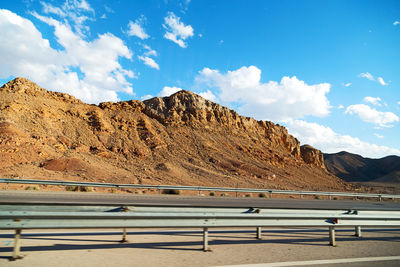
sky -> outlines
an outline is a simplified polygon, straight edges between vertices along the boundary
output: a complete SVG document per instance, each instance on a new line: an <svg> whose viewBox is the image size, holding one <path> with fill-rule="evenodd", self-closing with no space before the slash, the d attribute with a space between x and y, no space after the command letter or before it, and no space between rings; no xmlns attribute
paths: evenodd
<svg viewBox="0 0 400 267"><path fill-rule="evenodd" d="M241 115L253 117L258 120L269 120L284 126L303 144L309 144L327 153L346 151L374 158L400 154L400 1L378 0L275 1L261 0L237 0L225 1L203 0L147 0L58 0L48 1L26 0L1 0L0 5L0 85L16 77L25 77L49 90L69 93L87 103L98 103L108 101L143 100L158 96L167 96L183 89L197 93L205 98L235 110Z"/></svg>

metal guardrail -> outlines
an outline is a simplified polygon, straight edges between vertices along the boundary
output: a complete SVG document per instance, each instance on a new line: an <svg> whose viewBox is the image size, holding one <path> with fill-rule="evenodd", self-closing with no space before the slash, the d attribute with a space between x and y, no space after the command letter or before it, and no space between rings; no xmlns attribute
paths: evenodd
<svg viewBox="0 0 400 267"><path fill-rule="evenodd" d="M330 199L333 196L352 197L377 198L380 200L383 198L400 199L400 195L380 194L355 193L349 192L332 192L310 191L287 190L265 189L243 188L215 187L187 186L154 185L132 184L123 184L103 183L68 181L44 180L18 179L0 178L0 183L11 184L31 184L46 185L69 186L103 187L112 188L148 189L163 190L176 190L205 191L211 191L243 193L262 193L269 194L271 198L273 194L300 195L300 196L307 195L329 196Z"/></svg>
<svg viewBox="0 0 400 267"><path fill-rule="evenodd" d="M124 228L122 242L126 242L126 228L155 228L174 227L191 228L198 227L203 229L203 250L208 252L208 231L210 227L256 227L257 238L261 240L262 227L328 227L330 244L335 247L335 227L355 227L356 235L361 237L361 226L378 227L400 227L400 211L367 211L345 210L270 209L248 208L225 208L149 206L145 207L135 206L106 206L48 205L22 204L0 204L0 229L15 230L14 250L11 259L21 258L20 252L21 242L21 232L25 229L58 229L81 228Z"/></svg>

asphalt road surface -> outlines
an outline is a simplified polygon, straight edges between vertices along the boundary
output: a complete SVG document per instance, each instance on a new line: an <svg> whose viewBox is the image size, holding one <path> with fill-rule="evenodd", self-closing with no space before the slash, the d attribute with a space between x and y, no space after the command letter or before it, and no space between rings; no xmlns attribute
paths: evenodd
<svg viewBox="0 0 400 267"><path fill-rule="evenodd" d="M400 203L392 201L366 201L360 200L354 201L332 200L287 199L271 198L243 198L221 197L189 196L159 195L147 195L92 193L64 192L43 192L21 191L8 191L2 190L0 193L0 203L32 203L55 204L85 204L108 205L149 205L182 206L195 207L193 206L210 207L242 207L265 208L322 209L335 209L376 210L400 210Z"/></svg>

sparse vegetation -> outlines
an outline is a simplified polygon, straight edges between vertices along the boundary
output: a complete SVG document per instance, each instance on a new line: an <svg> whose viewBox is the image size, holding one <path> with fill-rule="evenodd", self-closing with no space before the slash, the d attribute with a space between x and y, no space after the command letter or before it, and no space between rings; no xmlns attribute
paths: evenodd
<svg viewBox="0 0 400 267"><path fill-rule="evenodd" d="M24 189L27 190L32 190L36 191L40 190L40 187L37 185L33 185L35 186L28 186Z"/></svg>
<svg viewBox="0 0 400 267"><path fill-rule="evenodd" d="M65 189L66 191L75 192L79 192L77 191L84 192L92 192L94 191L93 187L81 186L66 186Z"/></svg>
<svg viewBox="0 0 400 267"><path fill-rule="evenodd" d="M249 193L244 196L246 197L252 197L252 195L253 194Z"/></svg>
<svg viewBox="0 0 400 267"><path fill-rule="evenodd" d="M321 196L317 195L316 196L315 194L314 199L320 200L321 198Z"/></svg>
<svg viewBox="0 0 400 267"><path fill-rule="evenodd" d="M162 192L162 194L178 195L182 194L181 193L181 190L173 189L163 189Z"/></svg>
<svg viewBox="0 0 400 267"><path fill-rule="evenodd" d="M212 191L208 194L211 196L215 196L215 192Z"/></svg>
<svg viewBox="0 0 400 267"><path fill-rule="evenodd" d="M268 196L264 193L260 193L257 195L261 198L265 198Z"/></svg>
<svg viewBox="0 0 400 267"><path fill-rule="evenodd" d="M77 186L66 186L65 189L67 191L75 192L79 190L79 187Z"/></svg>
<svg viewBox="0 0 400 267"><path fill-rule="evenodd" d="M93 192L94 191L93 187L81 186L80 185L79 191L84 192Z"/></svg>

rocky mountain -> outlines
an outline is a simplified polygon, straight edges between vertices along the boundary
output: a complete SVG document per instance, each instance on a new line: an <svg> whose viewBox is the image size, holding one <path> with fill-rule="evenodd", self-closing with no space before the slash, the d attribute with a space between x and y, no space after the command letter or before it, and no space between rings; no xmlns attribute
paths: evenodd
<svg viewBox="0 0 400 267"><path fill-rule="evenodd" d="M359 155L346 152L345 151L333 154L324 154L324 158L326 167L330 172L346 181L353 182L372 182L395 183L400 182L400 157L396 156L389 156L379 159L375 159L365 158Z"/></svg>
<svg viewBox="0 0 400 267"><path fill-rule="evenodd" d="M143 101L132 100L115 103L108 102L97 105L89 105L67 94L48 91L24 78L16 78L0 88L0 177L13 177L36 178L128 183L255 187L291 189L323 190L343 190L350 187L341 180L327 172L324 166L324 159L320 151L310 146L301 146L298 140L289 134L285 127L266 121L257 121L251 118L240 116L234 111L207 100L189 91L180 91L168 97L158 97Z"/></svg>

